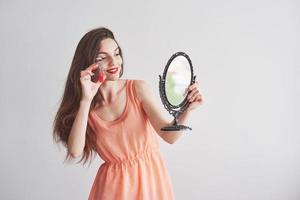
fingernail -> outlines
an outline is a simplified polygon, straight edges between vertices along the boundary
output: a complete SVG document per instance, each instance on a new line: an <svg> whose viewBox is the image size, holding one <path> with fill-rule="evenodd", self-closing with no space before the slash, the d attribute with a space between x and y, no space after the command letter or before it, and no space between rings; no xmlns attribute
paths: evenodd
<svg viewBox="0 0 300 200"><path fill-rule="evenodd" d="M104 77L103 73L100 73L98 79L101 83L102 82L104 81Z"/></svg>

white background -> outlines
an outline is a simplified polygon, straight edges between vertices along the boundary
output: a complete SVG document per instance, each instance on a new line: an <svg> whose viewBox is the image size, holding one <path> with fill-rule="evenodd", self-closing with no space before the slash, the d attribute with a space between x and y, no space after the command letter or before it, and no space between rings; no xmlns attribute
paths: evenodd
<svg viewBox="0 0 300 200"><path fill-rule="evenodd" d="M300 128L299 124L300 110L299 104L300 98L300 58L300 1L272 1L265 0L241 1L235 0L223 1L219 0L203 1L64 1L32 1L0 0L0 7L0 114L0 152L1 160L0 183L0 199L7 200L55 200L81 200L87 198L98 168L102 161L96 158L91 166L73 165L63 163L65 152L64 148L55 144L52 139L52 125L63 90L67 74L77 45L81 37L89 30L102 26L111 28L124 53L125 71L123 79L145 79L156 93L158 102L160 102L158 90L158 75L162 73L165 65L172 54L178 51L185 51L191 57L204 99L204 104L192 114L187 124L194 128L172 146L159 139L163 155L173 183L176 199L231 200L300 200Z"/></svg>

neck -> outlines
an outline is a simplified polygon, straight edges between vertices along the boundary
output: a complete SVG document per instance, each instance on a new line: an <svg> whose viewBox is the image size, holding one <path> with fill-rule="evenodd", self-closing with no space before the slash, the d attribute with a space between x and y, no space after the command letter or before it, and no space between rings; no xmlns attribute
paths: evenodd
<svg viewBox="0 0 300 200"><path fill-rule="evenodd" d="M104 81L102 85L100 87L100 91L103 97L103 104L108 104L112 102L114 102L113 101L119 93L119 92L123 86L123 81L119 80L113 80L115 81L108 80L106 81Z"/></svg>

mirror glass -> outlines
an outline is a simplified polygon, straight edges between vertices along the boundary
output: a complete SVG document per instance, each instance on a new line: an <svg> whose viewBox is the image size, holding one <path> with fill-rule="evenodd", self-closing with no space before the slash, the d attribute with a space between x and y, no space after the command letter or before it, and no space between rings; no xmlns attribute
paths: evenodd
<svg viewBox="0 0 300 200"><path fill-rule="evenodd" d="M177 106L182 103L185 98L187 95L187 89L191 83L191 75L192 77L191 68L189 62L185 56L180 55L173 59L169 66L166 76L166 82L165 86L166 96L169 103L175 106Z"/></svg>

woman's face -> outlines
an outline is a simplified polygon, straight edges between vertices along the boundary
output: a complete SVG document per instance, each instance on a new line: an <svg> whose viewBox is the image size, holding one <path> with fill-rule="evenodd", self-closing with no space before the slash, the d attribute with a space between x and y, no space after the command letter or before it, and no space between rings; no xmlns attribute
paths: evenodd
<svg viewBox="0 0 300 200"><path fill-rule="evenodd" d="M117 44L113 39L108 38L101 41L100 46L101 47L96 58L96 62L100 62L102 63L103 71L105 75L107 80L115 80L119 78L119 75L121 71L122 59L120 55L119 48Z"/></svg>

